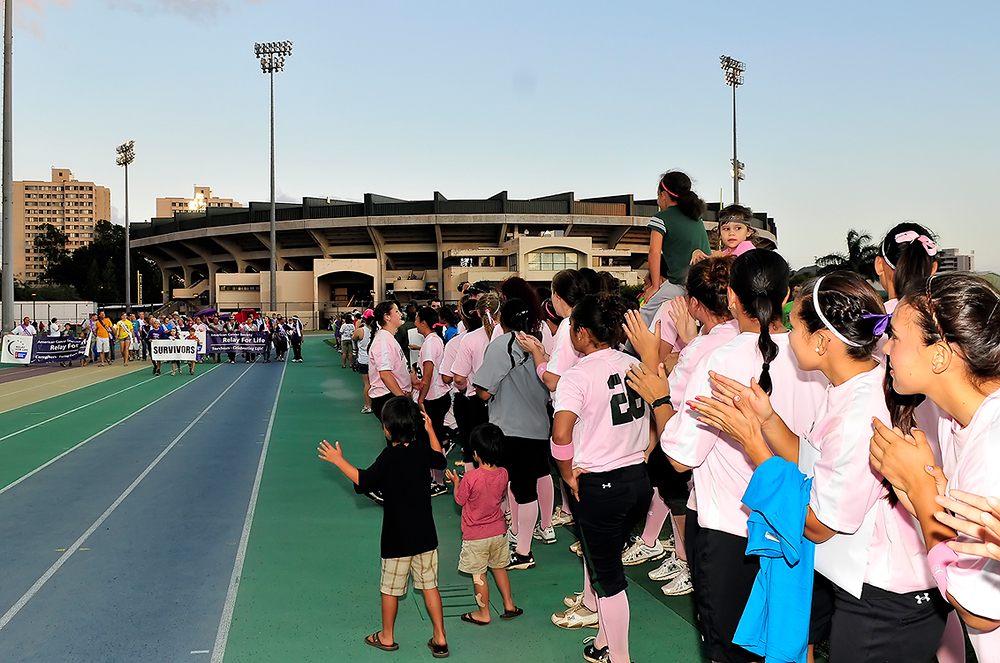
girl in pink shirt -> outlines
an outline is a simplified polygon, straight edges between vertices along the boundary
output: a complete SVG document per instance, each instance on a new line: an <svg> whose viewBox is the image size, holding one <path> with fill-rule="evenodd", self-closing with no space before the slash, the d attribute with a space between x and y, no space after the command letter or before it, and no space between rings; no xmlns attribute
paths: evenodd
<svg viewBox="0 0 1000 663"><path fill-rule="evenodd" d="M629 606L625 590L627 586L621 554L632 527L646 511L653 494L644 462L649 430L648 410L642 399L625 385L625 376L634 359L616 350L625 340L623 330L626 303L616 295L585 296L573 309L570 336L574 349L584 357L561 377L554 400L555 415L551 449L564 481L574 498L573 511L581 530L586 562L594 567L585 571L593 580L598 597L599 631L594 643L585 650L585 659L595 660L607 653L610 660L627 663L630 659L628 646Z"/></svg>
<svg viewBox="0 0 1000 663"><path fill-rule="evenodd" d="M885 348L891 362L892 389L899 394L924 394L953 419L951 431L940 438L944 469L933 468L936 460L923 432L915 429L905 438L901 428L889 429L885 422L877 419L871 446L872 463L906 499L920 523L932 573L943 594L958 611L967 627L980 662L1000 662L1000 563L953 550L948 544L957 532L935 518L938 493L944 488L982 495L1000 495L1000 463L998 457L1000 427L1000 293L982 278L967 274L950 273L928 279L925 289L912 291L902 297L892 316L891 337ZM957 542L969 541L964 534Z"/></svg>
<svg viewBox="0 0 1000 663"><path fill-rule="evenodd" d="M414 388L417 392L417 401L430 418L438 440L446 440L448 432L443 424L451 404L451 395L449 386L443 382L440 371L444 356L443 323L440 323L437 311L429 306L418 310L415 321L416 329L425 339L420 349L417 365L420 377ZM445 493L444 474L442 470L431 470L433 485L432 497Z"/></svg>
<svg viewBox="0 0 1000 663"><path fill-rule="evenodd" d="M468 415L470 407L464 388L460 389L455 383L453 368L465 337L481 327L481 323L476 306L477 302L471 295L463 295L459 306L460 330L445 346L445 353L441 369L442 380L450 386L453 393L453 409L466 471L473 468L473 456L469 441L469 436L471 432Z"/></svg>
<svg viewBox="0 0 1000 663"><path fill-rule="evenodd" d="M749 208L735 204L726 207L719 212L719 221L717 229L721 250L712 252L712 256L718 257L727 256L739 257L743 254L756 248L751 239L754 232L753 227L749 224L754 215ZM700 250L695 250L692 256L692 264L709 257Z"/></svg>
<svg viewBox="0 0 1000 663"><path fill-rule="evenodd" d="M412 389L409 369L402 351L394 337L396 331L402 323L402 317L399 309L395 302L382 302L375 308L374 321L375 333L368 351L369 355L369 393L372 403L372 412L380 419L382 406L393 396L409 395Z"/></svg>
<svg viewBox="0 0 1000 663"><path fill-rule="evenodd" d="M499 297L494 293L486 293L473 302L478 328L469 330L462 338L454 360L450 368L455 386L464 395L465 400L461 407L462 415L456 418L463 444L463 454L467 454L466 462L471 462L471 449L468 445L469 436L476 427L489 421L489 416L486 402L477 396L473 382L476 372L482 364L485 351L498 320L500 305Z"/></svg>
<svg viewBox="0 0 1000 663"><path fill-rule="evenodd" d="M815 567L829 582L817 582L813 592L813 642L830 633L830 662L932 660L942 639L948 612L929 572L918 524L903 506L892 506L880 475L868 465L872 418L890 418L882 387L885 370L873 356L886 319L880 296L857 273L836 272L806 284L792 311L791 347L801 369L822 372L831 382L811 429L802 437L792 432L770 407L768 397L758 388L749 388L719 375L715 379L717 399L700 397L694 407L705 421L739 440L757 466L775 454L797 464L813 480L804 536L817 543ZM744 405L735 408L736 395Z"/></svg>

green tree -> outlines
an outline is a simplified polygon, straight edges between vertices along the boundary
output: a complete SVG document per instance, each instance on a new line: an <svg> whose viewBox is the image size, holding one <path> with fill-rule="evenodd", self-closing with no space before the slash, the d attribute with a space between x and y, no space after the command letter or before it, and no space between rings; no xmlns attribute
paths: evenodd
<svg viewBox="0 0 1000 663"><path fill-rule="evenodd" d="M63 260L70 254L65 247L68 241L68 236L63 232L50 223L45 223L41 228L44 232L36 235L33 241L33 245L37 253L41 253L44 257L48 265L52 265Z"/></svg>
<svg viewBox="0 0 1000 663"><path fill-rule="evenodd" d="M816 265L820 268L818 273L822 275L839 270L853 271L870 280L877 280L877 275L874 268L874 261L878 254L878 246L872 243L872 235L851 229L847 235L847 253L836 252L816 258Z"/></svg>

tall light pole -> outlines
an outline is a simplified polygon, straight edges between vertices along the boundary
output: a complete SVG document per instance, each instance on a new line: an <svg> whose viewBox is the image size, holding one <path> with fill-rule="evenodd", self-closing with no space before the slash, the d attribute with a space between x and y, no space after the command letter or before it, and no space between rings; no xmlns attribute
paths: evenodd
<svg viewBox="0 0 1000 663"><path fill-rule="evenodd" d="M745 82L742 75L745 70L745 64L728 56L720 56L721 67L724 71L727 85L731 86L733 90L733 145L732 174L734 182L734 204L739 204L739 182L744 179L743 170L744 164L737 159L737 125L736 102L736 88Z"/></svg>
<svg viewBox="0 0 1000 663"><path fill-rule="evenodd" d="M0 285L0 298L2 302L0 313L0 331L11 331L14 325L14 301L13 244L15 240L13 235L12 168L11 72L12 42L12 0L4 0L4 41L3 86L2 173L2 285Z"/></svg>
<svg viewBox="0 0 1000 663"><path fill-rule="evenodd" d="M134 148L134 141L128 141L128 142L116 148L118 156L116 160L117 165L124 167L125 189L125 300L126 312L131 312L131 283L130 279L131 273L130 255L129 210L128 181L128 166L133 162L135 157Z"/></svg>
<svg viewBox="0 0 1000 663"><path fill-rule="evenodd" d="M292 53L292 41L283 41L281 42L255 43L254 49L256 57L260 60L262 72L269 75L270 79L270 308L272 312L277 310L276 289L276 221L275 187L274 108L274 72L283 70L285 57L289 57Z"/></svg>

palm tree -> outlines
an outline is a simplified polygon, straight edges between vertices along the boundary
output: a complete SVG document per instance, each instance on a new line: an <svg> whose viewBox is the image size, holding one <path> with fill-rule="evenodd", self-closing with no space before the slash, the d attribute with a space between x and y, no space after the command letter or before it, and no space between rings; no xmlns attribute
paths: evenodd
<svg viewBox="0 0 1000 663"><path fill-rule="evenodd" d="M879 250L878 246L872 243L872 236L867 233L860 233L852 228L847 235L847 253L836 252L816 258L816 265L820 268L818 274L822 275L839 270L853 271L870 280L875 281L878 277L874 268L874 261L878 254Z"/></svg>

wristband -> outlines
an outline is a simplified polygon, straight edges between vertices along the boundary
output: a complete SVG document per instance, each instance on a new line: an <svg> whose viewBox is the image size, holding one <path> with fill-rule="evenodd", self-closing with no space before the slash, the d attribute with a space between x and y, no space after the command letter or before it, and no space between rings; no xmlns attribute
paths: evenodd
<svg viewBox="0 0 1000 663"><path fill-rule="evenodd" d="M543 376L547 369L548 362L544 362L536 367L536 373L540 380L542 380Z"/></svg>
<svg viewBox="0 0 1000 663"><path fill-rule="evenodd" d="M553 440L550 444L551 453L554 459L558 461L569 461L574 459L574 448L572 444L564 445L558 445Z"/></svg>
<svg viewBox="0 0 1000 663"><path fill-rule="evenodd" d="M669 394L652 402L650 406L654 409L662 405L668 405L673 408Z"/></svg>
<svg viewBox="0 0 1000 663"><path fill-rule="evenodd" d="M950 539L947 541L943 541L937 544L928 552L927 557L930 568L934 579L943 596L947 597L947 568L959 559L958 553L952 549L947 545L948 541L955 541L955 539Z"/></svg>

